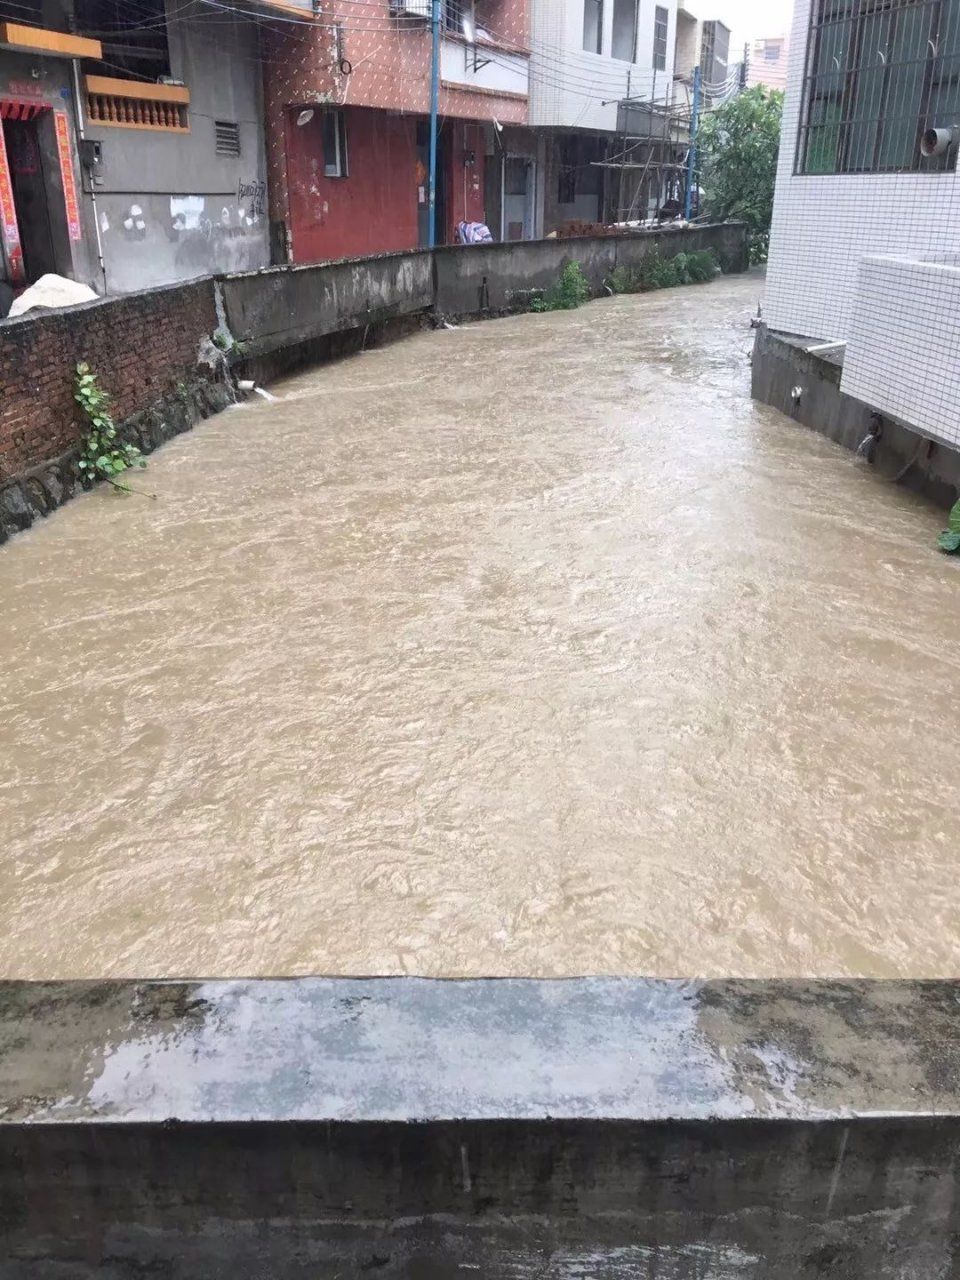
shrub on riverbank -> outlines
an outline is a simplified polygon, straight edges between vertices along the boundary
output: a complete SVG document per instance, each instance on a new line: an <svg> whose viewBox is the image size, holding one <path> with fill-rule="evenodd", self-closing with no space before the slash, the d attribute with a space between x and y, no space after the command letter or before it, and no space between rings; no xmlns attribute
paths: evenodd
<svg viewBox="0 0 960 1280"><path fill-rule="evenodd" d="M538 312L571 309L575 309L590 298L590 288L579 264L575 262L570 262L563 268L558 282L554 287L531 302L531 309Z"/></svg>
<svg viewBox="0 0 960 1280"><path fill-rule="evenodd" d="M711 248L688 252L681 252L670 258L665 258L657 252L644 259L639 268L617 267L607 281L614 293L634 293L712 280L720 270L716 256Z"/></svg>

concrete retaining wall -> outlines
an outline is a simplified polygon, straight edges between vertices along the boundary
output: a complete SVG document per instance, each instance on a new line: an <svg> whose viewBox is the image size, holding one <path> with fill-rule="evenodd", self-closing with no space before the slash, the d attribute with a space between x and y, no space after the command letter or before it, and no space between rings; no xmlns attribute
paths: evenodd
<svg viewBox="0 0 960 1280"><path fill-rule="evenodd" d="M757 331L752 360L752 396L854 451L876 424L882 432L872 461L879 473L949 508L960 494L960 453L946 445L927 440L915 426L887 414L879 415L873 407L841 391L843 364L842 349L819 353L805 350L817 341L773 332L763 325ZM801 393L798 401L792 393L798 386Z"/></svg>
<svg viewBox="0 0 960 1280"><path fill-rule="evenodd" d="M464 981L307 979L290 981L0 984L0 1274L7 1280L167 1277L381 1277L429 1280L472 1274L495 1278L600 1277L606 1280L897 1280L955 1275L960 1257L955 1155L960 1134L960 984L948 982L677 982L622 979Z"/></svg>
<svg viewBox="0 0 960 1280"><path fill-rule="evenodd" d="M748 269L747 232L742 224L719 224L692 228L672 228L621 236L602 236L441 249L436 251L436 309L446 315L471 315L490 310L502 311L526 305L532 291L546 290L555 284L564 266L573 261L579 263L595 294L601 292L603 283L618 266L635 267L654 252L670 258L676 254L712 247L726 271L737 272Z"/></svg>
<svg viewBox="0 0 960 1280"><path fill-rule="evenodd" d="M553 286L567 262L579 262L595 294L601 292L604 281L618 265L635 266L654 252L670 257L679 252L712 247L726 271L738 272L748 268L747 232L741 223L729 223L690 228L672 228L624 235L451 247L292 268L285 267L222 277L220 282L225 317L233 337L243 346L245 359L261 372L270 368L262 357L302 345L304 362L317 356L316 341L343 331L385 325L401 316L434 311L449 317L501 312L525 306L533 293ZM291 367L288 353L283 367Z"/></svg>
<svg viewBox="0 0 960 1280"><path fill-rule="evenodd" d="M243 345L249 358L346 330L380 324L400 316L428 310L434 303L433 267L430 253L413 252L299 267L282 267L224 277L220 283L226 321L235 340Z"/></svg>

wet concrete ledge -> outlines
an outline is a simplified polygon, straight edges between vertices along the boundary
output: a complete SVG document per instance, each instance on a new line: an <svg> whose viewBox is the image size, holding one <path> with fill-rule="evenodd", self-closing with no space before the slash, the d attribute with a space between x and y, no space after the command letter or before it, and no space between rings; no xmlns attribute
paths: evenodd
<svg viewBox="0 0 960 1280"><path fill-rule="evenodd" d="M843 392L840 386L843 363L841 351L810 352L806 348L816 344L817 339L775 332L762 325L757 332L752 358L752 396L853 451L877 424L882 431L872 463L880 475L949 508L960 496L960 453L946 445L933 443L931 449L920 431L908 422L875 411L873 407ZM799 401L794 401L793 390L798 386L802 389Z"/></svg>
<svg viewBox="0 0 960 1280"><path fill-rule="evenodd" d="M676 982L629 979L438 981L411 979L299 979L278 981L0 984L0 1274L4 1277L253 1276L566 1276L687 1278L946 1277L957 1273L960 1254L955 1168L960 1142L960 982Z"/></svg>

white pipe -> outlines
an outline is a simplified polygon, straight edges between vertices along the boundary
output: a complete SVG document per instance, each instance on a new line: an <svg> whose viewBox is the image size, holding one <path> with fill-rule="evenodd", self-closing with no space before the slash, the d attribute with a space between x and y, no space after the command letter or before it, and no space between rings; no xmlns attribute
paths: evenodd
<svg viewBox="0 0 960 1280"><path fill-rule="evenodd" d="M95 192L93 188L93 179L91 174L89 193L91 200L95 229L98 261L103 281L104 294L107 294L107 279L103 249L100 223ZM75 114L78 136L82 143L85 139L85 135L79 73L79 63L77 59L72 59L74 90L74 100Z"/></svg>

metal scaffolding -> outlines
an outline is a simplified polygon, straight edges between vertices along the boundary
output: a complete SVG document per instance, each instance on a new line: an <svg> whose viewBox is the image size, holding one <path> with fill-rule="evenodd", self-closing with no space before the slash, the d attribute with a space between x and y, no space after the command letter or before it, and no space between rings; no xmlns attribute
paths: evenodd
<svg viewBox="0 0 960 1280"><path fill-rule="evenodd" d="M676 216L682 208L687 154L689 147L692 105L688 87L680 82L667 83L663 92L649 97L627 97L618 102L617 148L603 160L592 162L609 173L607 209L608 220L616 224L654 222L662 216Z"/></svg>
<svg viewBox="0 0 960 1280"><path fill-rule="evenodd" d="M686 215L697 206L697 199L686 200L688 186L692 197L696 195L699 169L696 160L695 136L699 114L715 108L744 90L746 79L746 61L735 65L722 83L703 82L696 68L692 82L675 79L658 92L655 80L651 96L628 96L618 102L617 149L603 160L593 163L611 174L606 205L608 223L641 225Z"/></svg>

